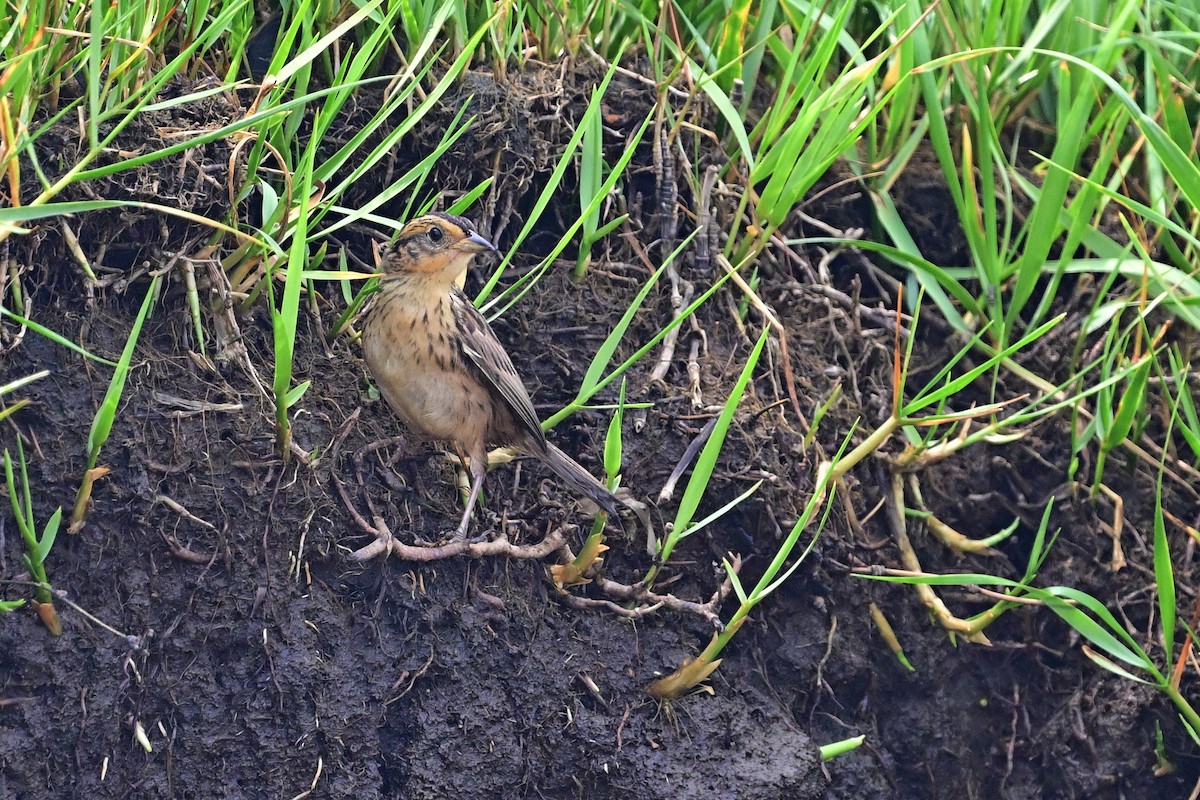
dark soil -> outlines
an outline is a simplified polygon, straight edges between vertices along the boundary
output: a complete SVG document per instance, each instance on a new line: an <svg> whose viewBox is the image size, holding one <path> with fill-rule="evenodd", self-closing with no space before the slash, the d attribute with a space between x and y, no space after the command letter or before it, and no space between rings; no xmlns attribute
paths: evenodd
<svg viewBox="0 0 1200 800"><path fill-rule="evenodd" d="M713 630L701 617L661 609L638 620L564 605L545 576L549 560L348 561L347 554L369 542L334 487L338 475L359 514L372 504L403 539L435 540L457 520L453 465L404 442L369 447L404 430L371 389L355 343L324 338L345 303L331 290L301 320L295 365L312 386L294 410L296 443L311 459L278 457L270 407L240 362L198 359L178 268L157 302L135 358L85 529L60 537L47 566L54 585L90 617L60 602L66 633L52 639L27 609L0 618L0 798L513 798L1170 798L1187 796L1200 766L1170 704L1155 692L1095 667L1059 618L1040 608L1011 611L986 630L991 647L957 642L933 622L911 588L859 579L852 567L901 565L880 504L889 477L879 464L858 469L810 558L737 635L706 691L663 706L645 694L646 683L702 650ZM926 570L1021 573L1040 510L1054 494L1060 535L1039 580L1084 588L1113 608L1147 647L1153 630L1152 473L1139 463L1111 462L1108 475L1125 500L1127 567L1109 570L1111 506L1063 491L1070 444L1066 417L1045 423L1016 444L976 447L919 475L926 503L965 534L982 537L1021 517L1023 526L995 558L957 556L917 528L913 541ZM891 277L852 251L831 260L825 279L814 270L822 251L763 256L760 293L786 327L794 382L807 420L840 382L843 391L816 438L829 454L858 418L860 435L885 417L891 396ZM787 392L780 348L771 346L743 403L701 514L718 508L763 476L765 487L711 530L686 540L663 573L674 595L702 601L716 589L716 562L729 551L744 557L743 580L754 581L810 496L814 460ZM8 263L31 297L30 316L101 356L117 359L148 284L142 273L198 234L173 220L93 214L75 231L106 281L86 287L57 228L13 244ZM575 284L565 263L495 324L545 417L571 399L593 354L648 273L627 239L616 233L598 249L589 277ZM497 187L475 219L505 247L597 75L532 70L502 88L473 73L461 95L490 96L500 118L483 117L464 139L445 187L469 187L499 167ZM696 332L682 336L664 383L647 381L653 358L630 373L627 400L655 405L626 428L624 486L652 499L736 379L763 321L752 311L740 328L737 290L726 288L699 313L701 407L693 407L686 364ZM112 373L43 338L5 321L0 383L45 368L53 374L19 393L33 400L0 433L8 448L24 437L37 519L74 504L92 418ZM556 526L589 524L537 463L493 472L479 530L503 526L516 542L536 542ZM228 210L219 191L183 191L204 170L223 186L229 150L218 147L149 174L91 187L97 195L183 197L212 217ZM660 227L650 146L640 148L626 198L640 246L654 255ZM608 412L578 414L555 430L554 441L598 473ZM651 565L634 524L611 528L606 574L633 582ZM653 101L653 92L630 80L605 110L615 154ZM807 207L806 214L840 228L870 227L867 207L848 184ZM271 321L262 307L238 320L250 363L270 381ZM955 349L928 313L915 356L914 386ZM666 282L635 320L623 357L671 318ZM21 576L21 545L5 502L0 526L0 579ZM873 601L888 615L917 671L907 672L881 641L867 610ZM909 175L922 219L950 218L930 173ZM396 154L397 166L419 159L441 136L432 120ZM1178 529L1180 607L1195 602L1190 547ZM528 266L572 212L565 206L525 248L515 267ZM822 766L815 746L862 734L865 746ZM977 594L941 591L964 618L991 605ZM1173 513L1194 522L1195 491L1170 485ZM1029 366L1052 376L1067 368L1059 353L1037 353ZM1154 777L1156 731L1177 772ZM705 288L717 275L688 263L681 278ZM930 225L942 253L961 248L945 225ZM655 512L658 526L673 518L677 495ZM28 597L26 586L7 583L3 598ZM118 247L129 255L109 262L97 254ZM133 737L140 728L154 749L148 753ZM211 126L231 112L213 107Z"/></svg>

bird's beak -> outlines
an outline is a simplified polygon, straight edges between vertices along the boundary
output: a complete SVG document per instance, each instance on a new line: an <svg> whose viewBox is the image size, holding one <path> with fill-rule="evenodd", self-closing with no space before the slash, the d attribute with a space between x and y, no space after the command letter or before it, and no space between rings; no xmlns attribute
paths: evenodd
<svg viewBox="0 0 1200 800"><path fill-rule="evenodd" d="M469 236L458 243L456 248L466 252L474 253L490 251L496 252L497 248L491 243L476 232L472 232Z"/></svg>

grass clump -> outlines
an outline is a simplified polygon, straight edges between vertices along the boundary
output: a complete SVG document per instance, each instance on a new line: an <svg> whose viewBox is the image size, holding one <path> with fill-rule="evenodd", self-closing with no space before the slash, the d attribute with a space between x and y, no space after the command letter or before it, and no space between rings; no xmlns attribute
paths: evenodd
<svg viewBox="0 0 1200 800"><path fill-rule="evenodd" d="M24 547L22 559L34 585L35 598L34 602L39 617L52 636L60 636L62 628L54 603L45 563L55 543L62 517L62 508L56 509L39 533L35 521L23 445L18 438L15 460L9 449L4 449L4 469L11 510L21 536ZM19 607L24 601L6 601L3 605L3 610L10 611Z"/></svg>

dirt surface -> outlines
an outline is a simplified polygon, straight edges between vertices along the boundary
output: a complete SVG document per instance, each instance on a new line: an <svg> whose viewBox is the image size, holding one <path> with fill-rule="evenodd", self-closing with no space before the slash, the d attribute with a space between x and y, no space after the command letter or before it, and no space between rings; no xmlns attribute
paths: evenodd
<svg viewBox="0 0 1200 800"><path fill-rule="evenodd" d="M296 370L313 385L294 410L296 445L310 457L282 460L276 453L271 409L243 362L270 380L271 322L262 304L238 318L246 359L197 359L180 269L173 269L142 336L115 427L100 460L113 471L98 483L85 530L61 537L47 565L52 581L81 611L61 603L65 635L52 639L28 610L0 617L0 798L246 797L545 798L1183 798L1200 775L1197 757L1164 697L1095 667L1057 616L1035 607L1010 612L986 630L991 647L952 641L909 588L856 578L853 567L901 565L880 504L889 477L879 464L859 468L809 559L737 636L705 691L664 706L645 694L646 683L702 650L713 627L699 616L662 609L637 619L562 604L546 577L546 561L456 558L421 565L392 558L356 564L347 555L370 540L351 515L375 508L406 541L437 540L458 518L452 463L402 440L403 429L371 389L354 341L325 339L345 301L327 290L299 322ZM1112 506L1063 491L1070 444L1066 417L1042 425L1020 443L977 447L919 475L926 503L966 535L987 536L1019 517L1024 523L994 557L958 555L915 528L912 540L926 570L1021 573L1041 507L1054 494L1060 535L1039 579L1086 589L1122 615L1141 642L1152 624L1151 473L1134 461L1109 466L1125 502L1125 569L1110 571ZM866 431L885 417L891 396L891 276L859 254L843 252L818 273L824 252L765 255L759 291L788 331L791 375L806 420L842 384L816 440L830 454L857 418ZM814 462L788 394L781 350L773 343L739 412L701 513L715 510L764 476L764 489L711 529L685 541L663 573L672 594L703 601L717 588L717 560L728 551L743 556L743 581L754 581L810 495ZM31 297L31 316L100 356L117 359L149 283L137 266L194 240L197 232L155 220L119 218L93 215L79 243L120 279L89 288L72 265L61 231L48 227L9 253ZM726 288L699 312L697 331L681 337L664 382L648 381L654 358L631 370L628 400L654 405L626 429L624 486L653 499L735 381L763 321L737 314L738 291ZM588 278L573 283L565 262L495 324L545 417L572 399L594 352L649 273L620 232L601 245ZM92 419L112 372L6 321L0 383L45 368L53 374L20 393L34 401L0 431L5 447L24 437L37 519L74 503ZM504 248L596 75L584 69L560 86L555 68L493 88L505 125L483 117L460 146L478 159L442 177L448 187L472 186L507 157L497 189L472 216ZM477 526L528 544L568 525L574 547L590 521L536 463L495 469ZM639 248L654 255L660 230L651 147L640 147L626 195ZM551 438L598 474L608 412L582 412L558 427ZM633 583L651 566L635 524L611 528L606 574ZM613 153L643 117L654 94L631 80L606 110ZM805 212L843 230L871 223L854 186L841 186ZM618 355L625 357L670 319L672 298L665 281L638 316ZM919 334L913 382L932 375L954 346L931 318ZM5 501L0 527L0 579L21 576L20 544ZM916 670L907 672L881 641L867 610L873 601L886 612ZM397 153L397 165L419 159L439 135L432 121ZM862 734L864 747L822 766L815 746ZM923 219L943 215L927 174L911 175ZM514 262L514 279L563 221L551 217ZM942 594L962 617L991 603L963 591ZM1155 778L1155 734L1160 728L1176 773ZM1031 367L1052 376L1067 368L1059 353L1033 353ZM688 260L680 279L705 288L718 273ZM1167 496L1179 516L1196 507L1193 491L1172 485ZM686 361L703 332L698 386L690 384ZM1181 609L1195 602L1192 572L1179 575ZM222 194L213 192L191 206L218 216ZM673 518L678 494L655 510L658 527ZM479 97L490 76L472 75L462 93ZM930 225L943 252L955 252L944 225ZM125 176L125 196L156 184ZM96 254L118 245L129 255L114 263ZM27 597L25 586L3 584L3 598ZM187 164L159 168L183 182ZM182 196L182 185L159 185L155 192ZM1180 536L1180 568L1193 564Z"/></svg>

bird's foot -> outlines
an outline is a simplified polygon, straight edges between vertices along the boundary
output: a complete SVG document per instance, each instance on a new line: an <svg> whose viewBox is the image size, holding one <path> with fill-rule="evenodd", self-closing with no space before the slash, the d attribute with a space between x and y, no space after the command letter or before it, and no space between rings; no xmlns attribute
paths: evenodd
<svg viewBox="0 0 1200 800"><path fill-rule="evenodd" d="M469 537L469 526L465 528L461 527L451 530L444 530L433 540L425 539L415 535L413 543L416 547L430 548L442 548L450 545L471 544L486 541L490 538L487 531L482 536Z"/></svg>
<svg viewBox="0 0 1200 800"><path fill-rule="evenodd" d="M461 542L472 544L490 541L494 532L489 529L478 533L474 536L469 536L470 524L466 525L461 525L456 529L452 531L447 531L441 540L441 544L453 544Z"/></svg>
<svg viewBox="0 0 1200 800"><path fill-rule="evenodd" d="M373 541L350 554L349 558L353 561L366 561L387 554L391 551L396 540L390 529L382 519L377 517L374 521L374 525L371 529L375 536Z"/></svg>

